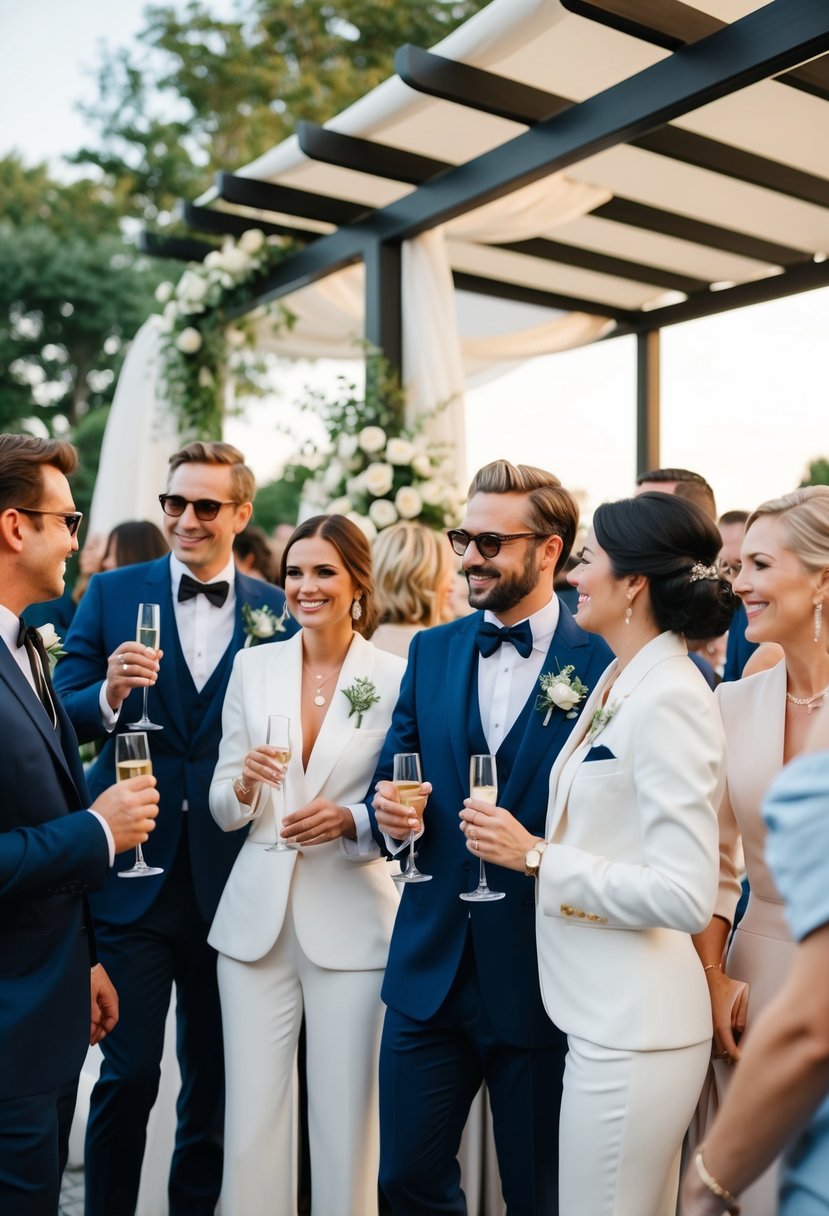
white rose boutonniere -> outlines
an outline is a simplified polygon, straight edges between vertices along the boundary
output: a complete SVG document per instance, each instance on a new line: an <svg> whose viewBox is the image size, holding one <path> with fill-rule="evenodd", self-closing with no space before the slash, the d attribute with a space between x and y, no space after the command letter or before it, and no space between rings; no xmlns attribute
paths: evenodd
<svg viewBox="0 0 829 1216"><path fill-rule="evenodd" d="M594 712L585 738L587 742L592 743L608 724L619 708L619 702L611 702L602 707L598 707Z"/></svg>
<svg viewBox="0 0 829 1216"><path fill-rule="evenodd" d="M574 665L569 664L555 673L550 672L542 673L540 680L541 692L537 699L535 708L545 715L542 725L546 727L550 720L553 710L557 708L562 710L567 718L571 719L577 716L576 707L585 697L589 689L574 673Z"/></svg>
<svg viewBox="0 0 829 1216"><path fill-rule="evenodd" d="M281 613L278 617L267 604L261 608L252 608L249 604L245 603L242 608L243 625L246 635L245 648L255 645L261 641L272 637L278 633L286 631L285 624L288 614L287 601Z"/></svg>
<svg viewBox="0 0 829 1216"><path fill-rule="evenodd" d="M50 672L54 670L56 664L66 653L62 645L62 639L57 633L52 623L47 623L37 628L48 659Z"/></svg>
<svg viewBox="0 0 829 1216"><path fill-rule="evenodd" d="M342 690L350 705L349 717L356 715L357 719L355 728L360 729L362 722L362 718L372 705L379 702L380 698L373 682L366 677L361 677L354 680L350 686Z"/></svg>

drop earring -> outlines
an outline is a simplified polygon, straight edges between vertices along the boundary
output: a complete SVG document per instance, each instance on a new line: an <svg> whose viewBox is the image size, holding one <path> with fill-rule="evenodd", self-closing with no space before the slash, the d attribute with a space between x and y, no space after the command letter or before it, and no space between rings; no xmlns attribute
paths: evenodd
<svg viewBox="0 0 829 1216"><path fill-rule="evenodd" d="M632 615L632 606L629 601L625 613L625 625L629 626L631 621Z"/></svg>
<svg viewBox="0 0 829 1216"><path fill-rule="evenodd" d="M822 613L823 609L822 605L822 601L817 601L814 605L814 641L817 643L820 639L822 623Z"/></svg>
<svg viewBox="0 0 829 1216"><path fill-rule="evenodd" d="M361 620L363 609L359 598L355 597L352 603L351 610L351 614L352 618L355 622Z"/></svg>

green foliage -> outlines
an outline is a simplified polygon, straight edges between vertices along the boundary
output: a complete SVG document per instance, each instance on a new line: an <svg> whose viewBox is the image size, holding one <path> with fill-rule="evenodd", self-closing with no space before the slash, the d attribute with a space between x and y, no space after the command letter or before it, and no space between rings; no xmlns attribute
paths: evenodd
<svg viewBox="0 0 829 1216"><path fill-rule="evenodd" d="M324 122L393 73L394 50L407 41L428 48L485 5L489 0L337 0L240 0L237 20L223 21L211 15L209 2L192 1L183 13L167 4L148 8L139 51L108 52L98 72L99 99L85 114L100 129L100 142L79 152L74 161L100 166L124 210L164 223L178 198L193 198L210 183L217 168L232 171L283 140L301 119Z"/></svg>
<svg viewBox="0 0 829 1216"><path fill-rule="evenodd" d="M800 486L821 485L829 485L829 459L825 458L818 458L810 463L803 480L800 482Z"/></svg>
<svg viewBox="0 0 829 1216"><path fill-rule="evenodd" d="M311 469L299 467L287 470L285 475L278 480L268 483L257 490L254 506L253 522L270 534L279 524L295 524L298 518L300 504L304 482L311 476Z"/></svg>

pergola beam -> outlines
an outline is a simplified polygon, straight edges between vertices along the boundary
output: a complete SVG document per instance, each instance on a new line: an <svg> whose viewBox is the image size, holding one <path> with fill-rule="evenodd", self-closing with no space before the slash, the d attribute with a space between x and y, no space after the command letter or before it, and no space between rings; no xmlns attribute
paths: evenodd
<svg viewBox="0 0 829 1216"><path fill-rule="evenodd" d="M302 242L309 242L318 238L320 234L314 231L297 229L296 227L248 217L234 213L211 208L202 207L188 202L182 202L179 207L181 219L191 228L198 231L220 235L229 235L237 238L253 227L258 228L266 235L283 236Z"/></svg>
<svg viewBox="0 0 829 1216"><path fill-rule="evenodd" d="M216 188L220 198L230 203L262 211L269 211L313 220L338 226L351 223L367 214L371 209L363 205L334 197L291 188L252 178L244 177L221 171L216 174ZM250 220L248 228L256 221Z"/></svg>
<svg viewBox="0 0 829 1216"><path fill-rule="evenodd" d="M449 163L377 142L343 134L311 122L299 122L297 133L300 149L305 155L314 160L389 180L418 185L451 168Z"/></svg>

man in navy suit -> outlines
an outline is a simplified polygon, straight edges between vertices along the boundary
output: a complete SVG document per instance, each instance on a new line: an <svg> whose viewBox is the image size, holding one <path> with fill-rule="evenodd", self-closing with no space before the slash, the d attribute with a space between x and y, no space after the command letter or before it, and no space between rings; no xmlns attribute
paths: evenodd
<svg viewBox="0 0 829 1216"><path fill-rule="evenodd" d="M67 476L77 465L76 449L62 442L0 434L0 736L4 742L0 754L0 1075L0 1213L4 1216L55 1216L79 1074L88 1042L98 1042L117 1024L118 997L103 967L96 963L85 892L101 887L115 852L146 842L158 808L154 777L137 777L106 790L91 804L79 759L75 734L49 680L45 653L32 635L25 636L18 616L28 604L54 598L63 590L66 559L76 551L80 513L75 511Z"/></svg>
<svg viewBox="0 0 829 1216"><path fill-rule="evenodd" d="M498 801L543 839L550 769L574 722L563 709L538 710L539 678L572 665L573 673L591 688L612 657L604 641L581 630L553 592L554 575L570 554L578 522L577 502L551 473L499 460L479 471L473 480L463 526L449 535L468 581L471 616L415 635L392 724L379 762L373 806L377 841L391 853L399 852L409 830L421 831L417 866L433 880L404 886L391 944L382 996L387 1006L381 1051L381 1183L396 1216L467 1212L456 1155L469 1108L483 1078L489 1091L502 1187L510 1216L546 1216L557 1212L557 1127L566 1040L545 1014L540 993L535 946L535 859L528 855L526 875L490 866L489 884L506 897L491 903L464 903L459 896L475 887L479 877L460 828L459 814L469 793L469 759L475 753L495 754L498 772ZM401 805L391 780L394 753L419 752L429 797L422 824L414 811Z"/></svg>
<svg viewBox="0 0 829 1216"><path fill-rule="evenodd" d="M89 777L93 791L111 780L115 733L140 717L142 689L149 687L149 716L163 728L149 735L162 806L147 862L164 868L160 876L120 882L114 874L92 902L99 951L121 994L121 1020L116 1033L105 1039L102 1072L93 1092L86 1141L86 1210L89 1216L127 1216L135 1211L149 1113L157 1092L165 1020L174 981L176 986L177 1048L182 1080L175 1147L169 1182L170 1216L212 1216L219 1196L222 1169L223 1059L215 954L205 940L218 900L245 833L221 833L209 813L208 791L218 752L223 700L235 653L246 643L244 608L269 611L271 624L282 615L284 596L278 588L235 572L232 542L251 517L255 481L238 449L223 443L192 443L171 457L167 491L161 498L170 556L95 576L83 598L66 641L67 655L57 670L58 686L81 739L110 735ZM137 606L142 601L160 604L160 652L135 642ZM280 640L296 630L294 622L281 623L267 640Z"/></svg>

